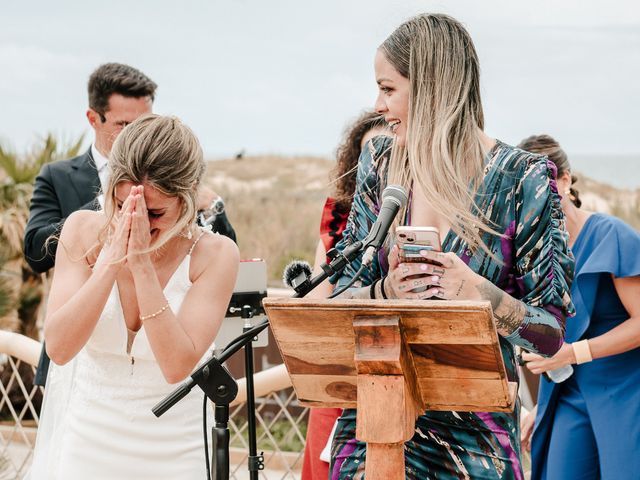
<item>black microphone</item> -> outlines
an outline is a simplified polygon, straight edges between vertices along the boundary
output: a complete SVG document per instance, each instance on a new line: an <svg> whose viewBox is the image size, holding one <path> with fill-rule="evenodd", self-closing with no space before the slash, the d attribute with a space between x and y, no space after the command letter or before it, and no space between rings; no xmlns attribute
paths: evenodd
<svg viewBox="0 0 640 480"><path fill-rule="evenodd" d="M389 185L384 190L382 194L382 205L377 219L363 243L365 251L362 257L362 265L366 266L370 265L376 252L383 244L387 236L390 226L401 208L404 208L407 202L407 194L405 189L398 185Z"/></svg>
<svg viewBox="0 0 640 480"><path fill-rule="evenodd" d="M301 284L305 282L310 276L312 272L312 269L309 263L305 261L294 260L287 265L283 273L283 283L288 287L294 288L294 290Z"/></svg>

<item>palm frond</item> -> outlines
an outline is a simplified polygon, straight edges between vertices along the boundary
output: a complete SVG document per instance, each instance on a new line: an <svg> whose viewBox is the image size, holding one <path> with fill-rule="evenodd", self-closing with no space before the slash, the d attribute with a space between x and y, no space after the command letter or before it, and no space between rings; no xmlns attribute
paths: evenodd
<svg viewBox="0 0 640 480"><path fill-rule="evenodd" d="M51 132L43 137L25 154L18 154L10 148L0 145L0 173L4 173L0 178L0 241L8 249L7 254L11 259L22 255L22 243L25 229L29 214L29 207L35 179L44 164L55 161L76 156L84 140L84 134L74 141L61 142Z"/></svg>
<svg viewBox="0 0 640 480"><path fill-rule="evenodd" d="M16 278L12 278L12 275L4 269L7 260L6 253L6 249L3 245L0 251L0 326L5 327L10 327L9 325L5 325L5 323L2 319L10 312L15 309L16 301L11 284L16 282ZM8 328L11 330L16 330L13 328Z"/></svg>
<svg viewBox="0 0 640 480"><path fill-rule="evenodd" d="M72 157L77 155L84 141L85 135L83 134L75 141L60 142L53 133L49 133L38 141L27 154L21 155L6 147L0 146L0 167L5 173L7 177L17 184L23 183L32 184L43 165L55 161Z"/></svg>
<svg viewBox="0 0 640 480"><path fill-rule="evenodd" d="M4 244L9 258L14 258L18 256L22 256L23 248L23 239L28 217L29 211L22 208L11 207L0 211L0 238Z"/></svg>

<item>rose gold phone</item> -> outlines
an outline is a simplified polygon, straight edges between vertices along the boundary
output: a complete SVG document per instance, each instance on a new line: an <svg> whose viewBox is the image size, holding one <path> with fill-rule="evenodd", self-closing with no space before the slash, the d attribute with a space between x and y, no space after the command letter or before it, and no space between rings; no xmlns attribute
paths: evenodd
<svg viewBox="0 0 640 480"><path fill-rule="evenodd" d="M421 250L441 251L440 243L439 230L434 227L400 226L396 228L395 236L396 238L396 243L399 249L399 255L401 262L427 262L420 254Z"/></svg>
<svg viewBox="0 0 640 480"><path fill-rule="evenodd" d="M396 243L399 249L399 258L402 263L430 263L434 265L441 265L436 262L429 261L420 255L420 251L424 250L441 251L439 233L439 229L432 227L423 227L401 226L396 228ZM410 290L415 293L425 291L432 286L422 286ZM406 278L419 280L423 275L417 275Z"/></svg>

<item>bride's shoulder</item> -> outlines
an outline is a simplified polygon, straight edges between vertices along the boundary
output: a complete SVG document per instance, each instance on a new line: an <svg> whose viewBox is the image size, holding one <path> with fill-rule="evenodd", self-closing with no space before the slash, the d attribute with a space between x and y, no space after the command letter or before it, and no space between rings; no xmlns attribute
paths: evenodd
<svg viewBox="0 0 640 480"><path fill-rule="evenodd" d="M86 249L87 245L91 245L95 244L106 222L106 218L103 212L99 211L83 210L79 210L72 213L65 221L60 236L60 240L71 246L76 246L82 249Z"/></svg>
<svg viewBox="0 0 640 480"><path fill-rule="evenodd" d="M74 234L90 232L94 232L94 236L97 236L99 230L105 225L106 217L102 211L82 210L78 210L69 215L64 224L62 232L66 231L70 234Z"/></svg>
<svg viewBox="0 0 640 480"><path fill-rule="evenodd" d="M194 253L200 256L207 257L226 255L239 255L237 245L229 238L223 235L206 230L202 230L202 234L198 233L201 237L198 241L194 249Z"/></svg>
<svg viewBox="0 0 640 480"><path fill-rule="evenodd" d="M206 269L212 267L216 269L221 267L225 264L233 265L238 263L240 257L238 247L232 240L225 236L207 231L204 231L193 249L192 256L192 261L201 268L196 268L197 271L202 272Z"/></svg>

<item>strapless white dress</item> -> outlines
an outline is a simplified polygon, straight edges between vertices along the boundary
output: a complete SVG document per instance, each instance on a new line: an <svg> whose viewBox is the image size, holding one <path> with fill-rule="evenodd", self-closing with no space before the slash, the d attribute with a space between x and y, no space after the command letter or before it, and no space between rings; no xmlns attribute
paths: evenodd
<svg viewBox="0 0 640 480"><path fill-rule="evenodd" d="M153 415L151 408L177 387L166 382L154 357L143 326L132 339L126 327L117 287L114 285L102 314L88 342L73 360L64 366L51 365L48 378L32 467L26 478L37 480L45 479L68 480L107 479L112 480L137 479L205 479L205 455L203 443L202 414L203 392L196 386L188 395L158 419ZM191 283L189 279L190 255L187 255L166 285L164 293L173 311L178 312Z"/></svg>

